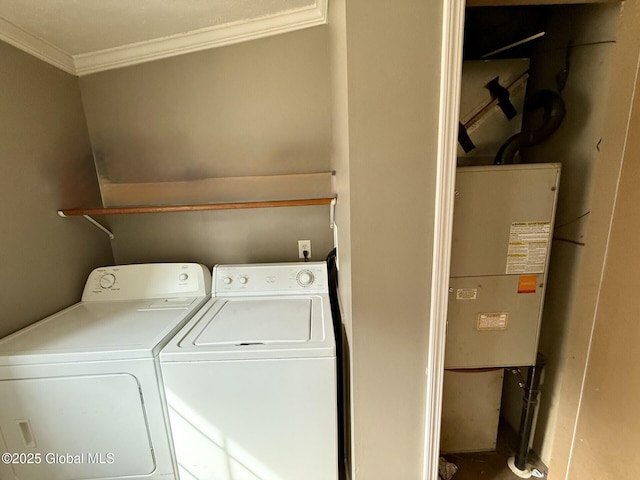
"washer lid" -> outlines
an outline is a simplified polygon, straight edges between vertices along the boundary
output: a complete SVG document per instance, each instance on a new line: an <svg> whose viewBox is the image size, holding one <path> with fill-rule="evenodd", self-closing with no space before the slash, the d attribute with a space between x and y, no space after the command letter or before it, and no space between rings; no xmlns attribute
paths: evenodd
<svg viewBox="0 0 640 480"><path fill-rule="evenodd" d="M261 300L229 299L210 318L207 325L192 343L197 346L220 345L240 345L303 342L309 341L311 334L311 299L307 298L286 300L274 298Z"/></svg>
<svg viewBox="0 0 640 480"><path fill-rule="evenodd" d="M246 297L213 297L168 343L160 353L161 362L184 362L236 360L335 357L335 343L331 313L328 295L286 295Z"/></svg>

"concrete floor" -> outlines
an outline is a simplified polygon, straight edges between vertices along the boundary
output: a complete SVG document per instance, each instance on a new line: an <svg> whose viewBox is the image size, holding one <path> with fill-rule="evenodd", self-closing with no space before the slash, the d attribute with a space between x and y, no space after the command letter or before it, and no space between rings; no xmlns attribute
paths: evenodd
<svg viewBox="0 0 640 480"><path fill-rule="evenodd" d="M457 465L458 470L451 480L519 480L520 478L511 471L507 465L507 459L514 454L517 447L517 434L504 422L500 422L496 451L492 452L457 454L444 455L446 460ZM547 472L546 468L535 456L530 454L529 462L537 467L540 471Z"/></svg>

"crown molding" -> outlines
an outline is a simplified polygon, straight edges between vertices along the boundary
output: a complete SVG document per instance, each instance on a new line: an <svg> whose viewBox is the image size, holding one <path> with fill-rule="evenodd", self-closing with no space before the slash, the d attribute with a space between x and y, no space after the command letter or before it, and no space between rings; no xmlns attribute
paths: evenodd
<svg viewBox="0 0 640 480"><path fill-rule="evenodd" d="M328 0L316 0L313 6L303 8L258 18L244 20L218 26L205 28L160 38L82 54L72 55L57 47L27 32L16 25L0 17L0 39L54 66L74 75L80 76L203 50L261 38L306 28L327 23Z"/></svg>
<svg viewBox="0 0 640 480"><path fill-rule="evenodd" d="M246 20L220 26L202 29L162 38L74 56L76 74L80 76L105 70L123 67L217 47L224 46L297 30L326 23L327 17L327 0L317 0L314 7L253 19Z"/></svg>
<svg viewBox="0 0 640 480"><path fill-rule="evenodd" d="M74 60L72 56L66 52L30 33L1 17L0 18L0 40L5 42L70 74L77 75Z"/></svg>

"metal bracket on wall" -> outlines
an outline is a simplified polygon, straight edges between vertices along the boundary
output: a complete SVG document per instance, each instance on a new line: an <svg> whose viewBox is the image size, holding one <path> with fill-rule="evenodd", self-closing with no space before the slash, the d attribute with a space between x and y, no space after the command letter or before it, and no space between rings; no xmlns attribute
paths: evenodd
<svg viewBox="0 0 640 480"><path fill-rule="evenodd" d="M83 219L84 218L99 229L108 235L110 240L113 240L115 237L113 233L94 219L88 215L82 215ZM59 216L64 218L68 218L68 216L61 210L59 210L58 213Z"/></svg>
<svg viewBox="0 0 640 480"><path fill-rule="evenodd" d="M330 206L330 228L333 229L335 224L335 209L337 201L337 198L333 198L331 201Z"/></svg>

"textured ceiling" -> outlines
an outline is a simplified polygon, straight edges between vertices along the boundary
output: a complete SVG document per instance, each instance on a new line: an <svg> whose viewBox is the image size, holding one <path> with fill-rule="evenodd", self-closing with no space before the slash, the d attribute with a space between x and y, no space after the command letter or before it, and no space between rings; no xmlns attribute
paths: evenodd
<svg viewBox="0 0 640 480"><path fill-rule="evenodd" d="M270 35L326 22L326 0L0 0L0 38L66 70L73 70L73 64L99 53L103 56L108 52L123 52L118 60L109 57L108 62L136 63L126 59L127 55L141 56L143 62L162 57L159 44L166 42L166 52L187 53L190 42L194 44L194 50ZM151 45L152 54L140 54L140 46ZM229 32L229 40L225 41L225 32Z"/></svg>

